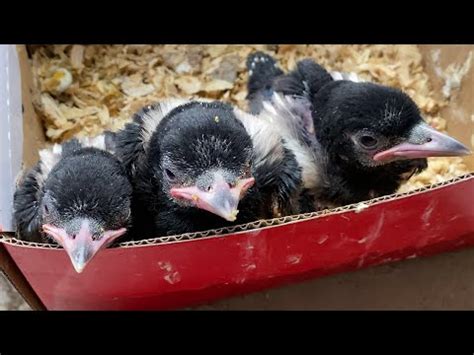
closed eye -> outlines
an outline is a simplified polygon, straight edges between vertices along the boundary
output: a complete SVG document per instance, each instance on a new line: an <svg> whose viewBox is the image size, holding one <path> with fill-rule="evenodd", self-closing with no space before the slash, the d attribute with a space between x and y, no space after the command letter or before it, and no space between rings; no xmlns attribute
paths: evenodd
<svg viewBox="0 0 474 355"><path fill-rule="evenodd" d="M171 181L175 179L176 177L174 173L170 170L169 169L165 169L165 174L167 178Z"/></svg>

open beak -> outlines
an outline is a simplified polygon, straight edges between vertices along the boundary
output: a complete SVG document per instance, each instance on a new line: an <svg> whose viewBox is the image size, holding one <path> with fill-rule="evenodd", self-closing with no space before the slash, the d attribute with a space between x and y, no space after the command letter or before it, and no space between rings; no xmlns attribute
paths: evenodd
<svg viewBox="0 0 474 355"><path fill-rule="evenodd" d="M255 178L238 179L234 186L230 186L226 181L221 173L217 172L214 175L214 179L208 191L204 191L196 186L192 186L179 188L171 188L170 193L173 198L182 199L189 201L198 208L205 210L221 217L228 221L235 221L237 218L239 201L243 197L245 193L255 182Z"/></svg>
<svg viewBox="0 0 474 355"><path fill-rule="evenodd" d="M407 141L397 145L387 150L375 154L373 160L383 162L397 160L414 159L432 157L462 156L471 154L470 150L464 145L455 139L438 131L424 122L415 126L411 131Z"/></svg>
<svg viewBox="0 0 474 355"><path fill-rule="evenodd" d="M115 240L126 232L126 228L122 228L117 230L104 232L102 236L94 239L90 223L88 219L82 219L80 230L75 236L75 237L68 234L65 229L56 227L50 224L43 225L43 231L56 240L65 250L69 257L76 272L81 273L94 256L103 248L105 248Z"/></svg>

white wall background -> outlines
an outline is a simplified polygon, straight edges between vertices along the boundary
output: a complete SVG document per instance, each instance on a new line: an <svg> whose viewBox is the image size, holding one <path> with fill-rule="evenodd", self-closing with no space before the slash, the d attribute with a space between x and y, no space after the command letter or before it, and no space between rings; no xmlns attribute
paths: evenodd
<svg viewBox="0 0 474 355"><path fill-rule="evenodd" d="M0 45L0 226L5 231L13 231L12 216L12 206L15 180L21 168L23 135L22 112L21 81L19 63L15 45Z"/></svg>

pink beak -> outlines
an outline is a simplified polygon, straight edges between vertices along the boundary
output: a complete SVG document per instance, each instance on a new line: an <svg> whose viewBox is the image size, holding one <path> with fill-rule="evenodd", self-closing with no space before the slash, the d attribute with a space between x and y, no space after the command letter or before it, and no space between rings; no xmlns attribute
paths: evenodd
<svg viewBox="0 0 474 355"><path fill-rule="evenodd" d="M255 182L254 177L238 180L235 186L230 187L220 172L214 173L214 180L208 192L204 191L196 186L192 186L179 188L171 188L170 193L173 198L186 200L190 202L196 207L205 210L221 217L228 221L235 221L237 218L239 202L246 192Z"/></svg>
<svg viewBox="0 0 474 355"><path fill-rule="evenodd" d="M412 130L408 140L389 149L375 154L373 159L376 161L385 162L397 160L414 159L421 158L434 157L461 156L471 154L470 150L460 142L453 138L436 130L427 124L423 123L415 126Z"/></svg>
<svg viewBox="0 0 474 355"><path fill-rule="evenodd" d="M122 228L114 231L106 231L101 237L94 240L91 234L89 220L87 219L83 219L79 231L74 238L66 233L65 229L56 227L50 224L43 225L43 231L56 240L65 250L69 257L76 272L81 273L85 267L100 250L107 247L109 245L116 239L126 232L126 228Z"/></svg>

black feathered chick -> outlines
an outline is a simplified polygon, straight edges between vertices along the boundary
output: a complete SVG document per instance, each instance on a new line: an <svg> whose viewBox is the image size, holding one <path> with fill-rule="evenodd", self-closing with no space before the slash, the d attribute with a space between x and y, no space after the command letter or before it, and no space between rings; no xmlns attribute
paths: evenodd
<svg viewBox="0 0 474 355"><path fill-rule="evenodd" d="M111 135L104 135L91 139L73 139L61 145L57 144L50 148L40 151L40 161L21 179L14 196L14 217L19 236L23 239L36 242L52 241L61 245L68 254L76 271L81 273L88 262L101 250L126 233L131 223L131 206L132 188L125 170L119 161L110 151Z"/></svg>
<svg viewBox="0 0 474 355"><path fill-rule="evenodd" d="M288 74L281 74L275 69L276 61L270 56L261 52L250 54L247 63L249 72L248 97L251 108L262 108L265 101L273 103L280 94L289 100L289 110L293 111L302 131L302 139L315 151L318 170L321 174L316 194L318 206L335 206L353 203L396 192L402 182L406 181L409 177L424 170L427 166L427 156L453 156L469 154L469 150L456 140L435 130L425 123L418 108L411 98L400 90L382 85L346 80L347 76L339 73L331 74L311 59L305 59L298 62L296 68Z"/></svg>
<svg viewBox="0 0 474 355"><path fill-rule="evenodd" d="M217 102L172 100L143 108L134 117L134 121L118 134L117 145L118 153L129 171L134 187L135 198L138 208L137 224L142 225L141 232L144 238L201 231L245 223L272 216L272 204L288 197L295 184L292 179L301 173L288 160L289 155L282 144L282 138L264 122L225 103Z"/></svg>

